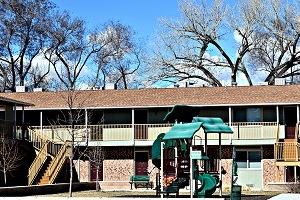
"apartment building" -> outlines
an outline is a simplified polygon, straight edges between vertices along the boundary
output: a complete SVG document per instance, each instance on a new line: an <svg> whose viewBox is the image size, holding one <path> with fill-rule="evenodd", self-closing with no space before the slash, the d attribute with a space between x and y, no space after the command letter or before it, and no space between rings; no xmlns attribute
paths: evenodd
<svg viewBox="0 0 300 200"><path fill-rule="evenodd" d="M173 124L181 120L164 121L165 116L171 111L174 105L181 104L197 108L194 116L211 117L220 117L235 132L231 135L222 135L222 165L227 172L223 179L224 185L230 184L231 176L232 150L234 146L237 150L236 157L239 168L239 174L238 183L254 189L266 189L271 183L286 182L293 182L298 180L300 162L299 155L298 130L300 98L300 85L260 85L258 86L196 87L162 88L122 90L115 89L99 90L86 90L65 92L29 92L1 93L0 98L14 99L15 101L29 103L26 107L16 105L15 122L25 122L29 126L28 139L38 151L36 158L29 170L29 177L28 184L45 184L68 181L67 173L69 167L67 156L69 143L64 141L70 140L70 130L74 130L76 148L83 149L101 146L105 156L99 172L99 177L102 183L114 184L118 183L118 187L129 187L130 176L146 174L151 171L150 177L154 182L156 169L152 170L151 152L152 144L159 134L168 132ZM96 167L84 156L76 154L74 158L75 181L94 181L96 177ZM214 156L218 150L218 136L211 133L208 137L208 152L211 156L213 165ZM71 128L69 117L70 110L80 110L84 113L78 121ZM15 136L20 137L20 130L17 125ZM65 120L55 124L58 118ZM203 133L199 132L199 136L203 138ZM72 105L69 104L72 97ZM47 173L47 177L42 176Z"/></svg>

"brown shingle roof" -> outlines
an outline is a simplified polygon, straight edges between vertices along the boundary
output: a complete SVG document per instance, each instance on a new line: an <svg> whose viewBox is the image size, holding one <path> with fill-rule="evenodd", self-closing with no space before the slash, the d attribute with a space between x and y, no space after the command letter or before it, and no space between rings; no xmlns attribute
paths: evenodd
<svg viewBox="0 0 300 200"><path fill-rule="evenodd" d="M103 90L77 91L80 103L84 101L84 107L103 108L132 107L149 107L172 106L176 104L199 105L205 106L222 105L245 105L250 104L254 105L267 104L300 104L300 85L276 85L272 86L260 86L214 87L201 87L179 88L142 89L132 90ZM34 104L35 106L30 108L37 109L68 108L66 102L62 97L67 95L67 92L26 92L22 93L0 93L0 96Z"/></svg>

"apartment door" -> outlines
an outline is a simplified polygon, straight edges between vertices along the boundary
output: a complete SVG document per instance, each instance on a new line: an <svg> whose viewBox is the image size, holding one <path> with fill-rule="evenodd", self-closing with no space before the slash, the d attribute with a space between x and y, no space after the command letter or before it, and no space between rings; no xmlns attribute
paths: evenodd
<svg viewBox="0 0 300 200"><path fill-rule="evenodd" d="M95 164L91 164L90 173L91 181L96 181L97 172L97 168ZM98 175L98 179L99 181L103 181L103 165L101 165L99 166Z"/></svg>
<svg viewBox="0 0 300 200"><path fill-rule="evenodd" d="M134 113L135 135L135 139L145 140L148 139L148 129L146 125L147 123L148 125L148 111L146 110L135 110Z"/></svg>
<svg viewBox="0 0 300 200"><path fill-rule="evenodd" d="M135 152L135 175L147 175L148 169L148 152Z"/></svg>
<svg viewBox="0 0 300 200"><path fill-rule="evenodd" d="M286 107L284 108L284 112L285 130L285 138L288 139L294 139L295 137L295 129L297 121L297 111L296 107Z"/></svg>

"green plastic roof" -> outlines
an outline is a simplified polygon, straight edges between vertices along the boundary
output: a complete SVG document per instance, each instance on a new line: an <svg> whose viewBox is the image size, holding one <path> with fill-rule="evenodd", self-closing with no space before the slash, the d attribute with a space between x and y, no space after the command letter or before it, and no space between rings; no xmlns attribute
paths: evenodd
<svg viewBox="0 0 300 200"><path fill-rule="evenodd" d="M169 132L166 133L162 140L164 141L167 140L184 139L191 139L195 133L199 130L202 124L202 122L195 122L195 123L177 124L174 125Z"/></svg>
<svg viewBox="0 0 300 200"><path fill-rule="evenodd" d="M232 129L227 125L225 124L221 118L202 117L201 117L194 117L193 120L193 122L203 122L202 128L203 127L205 133L233 133Z"/></svg>
<svg viewBox="0 0 300 200"><path fill-rule="evenodd" d="M176 105L175 105L169 113L167 113L163 120L164 122L168 122L173 123L177 120L177 122L182 122L187 123L192 122L193 117L198 115L200 111L201 107L197 106L191 106L180 104Z"/></svg>
<svg viewBox="0 0 300 200"><path fill-rule="evenodd" d="M162 140L164 141L168 140L185 139L191 139L194 135L201 127L203 128L205 133L230 133L232 134L233 132L229 126L225 124L221 118L200 117L194 117L192 123L180 124L175 124L170 131L166 133Z"/></svg>
<svg viewBox="0 0 300 200"><path fill-rule="evenodd" d="M152 148L152 160L155 159L160 159L161 155L160 156L161 148L161 143L162 139L165 135L165 133L162 133L158 135L156 139L153 143Z"/></svg>

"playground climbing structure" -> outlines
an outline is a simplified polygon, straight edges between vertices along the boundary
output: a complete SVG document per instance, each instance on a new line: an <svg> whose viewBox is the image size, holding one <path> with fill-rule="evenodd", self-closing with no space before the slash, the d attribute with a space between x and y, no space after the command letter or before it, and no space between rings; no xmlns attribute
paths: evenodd
<svg viewBox="0 0 300 200"><path fill-rule="evenodd" d="M191 197L197 197L201 198L206 197L214 193L218 187L222 187L222 176L225 172L221 164L222 155L221 146L221 134L232 134L233 132L230 127L225 124L221 118L203 117L198 117L197 114L199 113L200 107L195 107L183 105L175 105L172 110L168 113L163 121L176 122L169 132L158 135L152 146L152 162L160 171L156 177L156 190L157 196L161 195L161 197L174 193L178 196L179 194L179 190L188 186L190 187ZM218 163L215 167L207 152L207 135L212 133L218 133L219 135ZM197 134L200 129L203 129L205 137L201 139Z"/></svg>

